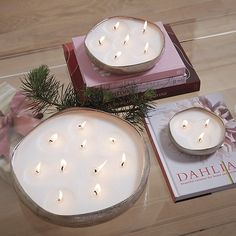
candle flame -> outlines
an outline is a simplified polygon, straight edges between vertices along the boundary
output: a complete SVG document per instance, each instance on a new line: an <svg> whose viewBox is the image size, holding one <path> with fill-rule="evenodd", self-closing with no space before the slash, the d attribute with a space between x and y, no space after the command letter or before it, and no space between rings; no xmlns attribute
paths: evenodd
<svg viewBox="0 0 236 236"><path fill-rule="evenodd" d="M35 170L35 171L38 175L41 171L41 162L39 162L36 167Z"/></svg>
<svg viewBox="0 0 236 236"><path fill-rule="evenodd" d="M106 159L103 163L96 168L95 168L94 172L97 173L99 173L103 168L106 164L107 162L107 161Z"/></svg>
<svg viewBox="0 0 236 236"><path fill-rule="evenodd" d="M96 196L100 194L101 190L101 188L100 184L96 184L94 189L94 193Z"/></svg>
<svg viewBox="0 0 236 236"><path fill-rule="evenodd" d="M60 202L63 200L63 194L61 190L59 190L58 195L57 201Z"/></svg>
<svg viewBox="0 0 236 236"><path fill-rule="evenodd" d="M105 36L101 36L101 37L98 42L99 42L99 45L102 45L105 39Z"/></svg>
<svg viewBox="0 0 236 236"><path fill-rule="evenodd" d="M58 138L58 134L56 133L55 133L50 137L49 142L51 143L55 142Z"/></svg>
<svg viewBox="0 0 236 236"><path fill-rule="evenodd" d="M87 144L87 140L85 139L80 146L82 147L80 148L85 148L86 144Z"/></svg>
<svg viewBox="0 0 236 236"><path fill-rule="evenodd" d="M205 127L208 127L210 120L211 119L207 119L205 122Z"/></svg>
<svg viewBox="0 0 236 236"><path fill-rule="evenodd" d="M121 166L123 167L126 161L126 154L124 152L122 155L122 159Z"/></svg>
<svg viewBox="0 0 236 236"><path fill-rule="evenodd" d="M187 120L183 120L182 124L182 128L186 128L188 125L188 121Z"/></svg>
<svg viewBox="0 0 236 236"><path fill-rule="evenodd" d="M119 20L113 27L114 30L117 30L120 24Z"/></svg>
<svg viewBox="0 0 236 236"><path fill-rule="evenodd" d="M123 43L124 45L128 42L130 37L128 33L125 38Z"/></svg>
<svg viewBox="0 0 236 236"><path fill-rule="evenodd" d="M110 142L114 144L116 142L116 138L112 137L109 138Z"/></svg>
<svg viewBox="0 0 236 236"><path fill-rule="evenodd" d="M143 31L141 32L145 33L147 28L147 21L145 21L143 27Z"/></svg>
<svg viewBox="0 0 236 236"><path fill-rule="evenodd" d="M201 133L199 137L198 138L198 142L201 143L205 134L206 133Z"/></svg>
<svg viewBox="0 0 236 236"><path fill-rule="evenodd" d="M60 168L62 173L66 167L67 163L63 158L61 161Z"/></svg>
<svg viewBox="0 0 236 236"><path fill-rule="evenodd" d="M122 52L120 51L119 51L115 54L114 59L120 58L119 57L121 56Z"/></svg>
<svg viewBox="0 0 236 236"><path fill-rule="evenodd" d="M144 49L144 54L146 54L149 48L149 42L146 42Z"/></svg>
<svg viewBox="0 0 236 236"><path fill-rule="evenodd" d="M85 127L86 123L86 121L85 121L78 125L79 128L83 129Z"/></svg>

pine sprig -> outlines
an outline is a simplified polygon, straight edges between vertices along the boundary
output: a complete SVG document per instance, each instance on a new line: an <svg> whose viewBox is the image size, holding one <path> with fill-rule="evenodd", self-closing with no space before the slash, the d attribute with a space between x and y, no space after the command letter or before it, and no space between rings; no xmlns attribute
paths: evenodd
<svg viewBox="0 0 236 236"><path fill-rule="evenodd" d="M59 111L71 107L87 107L101 110L118 115L142 129L144 119L147 115L148 111L153 108L151 101L154 99L154 93L152 90L148 90L142 94L136 94L132 89L129 91L124 91L127 95L123 97L114 97L109 91L102 89L97 89L85 88L79 92L75 90L71 84L66 86L55 79L55 76L50 74L49 66L43 65L32 70L21 80L23 93L32 101L31 108L37 112L43 112L50 109L55 109Z"/></svg>

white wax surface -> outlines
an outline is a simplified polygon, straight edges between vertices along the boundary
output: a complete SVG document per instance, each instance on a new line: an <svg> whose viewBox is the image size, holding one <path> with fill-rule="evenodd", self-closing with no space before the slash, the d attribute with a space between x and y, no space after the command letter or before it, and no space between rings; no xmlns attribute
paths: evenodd
<svg viewBox="0 0 236 236"><path fill-rule="evenodd" d="M212 148L220 143L224 136L225 129L219 117L216 116L202 109L197 109L193 108L176 114L170 122L170 129L172 136L176 142L178 144L183 147L187 149L198 150ZM182 125L184 120L188 121L188 125L184 129ZM199 137L203 132L204 134L201 142L198 141ZM205 123L207 119L210 119L209 123L207 127L205 127Z"/></svg>
<svg viewBox="0 0 236 236"><path fill-rule="evenodd" d="M137 20L131 18L123 19L125 18L114 17L103 22L98 25L89 32L86 38L85 43L90 52L94 55L97 59L105 64L112 66L120 66L133 65L143 63L152 60L157 57L160 53L163 47L162 40L162 36L160 30L152 24L147 24L147 28L144 34L142 31L145 21ZM99 40L102 36L106 36L102 44L103 45L99 45ZM144 49L147 42L150 44L146 53L144 53ZM114 57L119 50L122 54L115 60ZM123 43L125 39L129 33L129 39L125 45ZM114 30L114 25L118 22L120 23L118 28Z"/></svg>
<svg viewBox="0 0 236 236"><path fill-rule="evenodd" d="M47 211L53 213L61 215L70 215L88 213L110 207L124 200L134 193L140 183L144 162L144 147L139 135L132 127L125 122L112 116L103 113L85 110L79 111L71 111L52 118L43 123L26 136L15 151L12 162L13 170L19 182L27 194L40 206ZM58 139L53 143L47 142L53 133L58 133ZM96 196L93 191L96 184L100 184L101 188L101 193ZM94 173L94 169L103 163L106 159L107 161L105 165L99 173ZM63 158L67 163L63 172L60 171L60 162ZM35 168L40 161L41 163L41 170L40 174L35 174ZM63 200L60 202L57 201L59 189L63 194ZM126 154L126 161L123 167L121 165L123 152ZM78 125L87 120L86 126L82 129L78 128ZM81 148L80 145L86 138L87 142L85 148ZM116 138L116 143L111 143L109 137Z"/></svg>

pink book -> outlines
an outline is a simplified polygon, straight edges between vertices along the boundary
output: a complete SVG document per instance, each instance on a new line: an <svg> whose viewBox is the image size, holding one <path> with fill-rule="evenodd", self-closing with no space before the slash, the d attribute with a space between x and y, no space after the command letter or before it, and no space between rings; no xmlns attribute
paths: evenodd
<svg viewBox="0 0 236 236"><path fill-rule="evenodd" d="M99 68L92 63L88 57L85 50L84 44L84 40L85 36L81 36L72 38L75 53L80 69L84 83L89 87L94 87L108 89L118 88L124 86L138 84L165 78L173 77L185 74L185 70L186 68L184 64L174 46L171 40L162 23L158 22L157 24L160 28L164 34L165 38L165 49L159 62L151 69L145 72L137 74L127 75L120 75L112 74Z"/></svg>

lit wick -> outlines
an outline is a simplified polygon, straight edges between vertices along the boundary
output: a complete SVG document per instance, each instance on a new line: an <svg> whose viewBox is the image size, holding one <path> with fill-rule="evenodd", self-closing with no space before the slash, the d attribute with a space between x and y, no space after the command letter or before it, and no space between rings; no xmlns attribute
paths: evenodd
<svg viewBox="0 0 236 236"><path fill-rule="evenodd" d="M187 120L183 120L182 124L182 128L186 129L185 128L188 126L188 121Z"/></svg>
<svg viewBox="0 0 236 236"><path fill-rule="evenodd" d="M107 162L107 161L106 159L103 163L96 168L94 170L95 173L99 173L106 164Z"/></svg>
<svg viewBox="0 0 236 236"><path fill-rule="evenodd" d="M120 22L117 22L113 27L114 30L117 30L120 24Z"/></svg>
<svg viewBox="0 0 236 236"><path fill-rule="evenodd" d="M36 173L39 174L40 174L41 170L41 162L39 162L36 167L35 170Z"/></svg>
<svg viewBox="0 0 236 236"><path fill-rule="evenodd" d="M121 56L122 52L120 51L119 51L115 54L114 59L116 59Z"/></svg>
<svg viewBox="0 0 236 236"><path fill-rule="evenodd" d="M144 48L144 54L146 54L148 50L149 46L149 43L147 41Z"/></svg>
<svg viewBox="0 0 236 236"><path fill-rule="evenodd" d="M61 190L59 190L57 201L60 202L63 200L63 194Z"/></svg>
<svg viewBox="0 0 236 236"><path fill-rule="evenodd" d="M78 125L79 128L83 129L85 127L86 123L86 121L85 121Z"/></svg>
<svg viewBox="0 0 236 236"><path fill-rule="evenodd" d="M205 134L203 133L202 132L198 138L198 142L201 143Z"/></svg>
<svg viewBox="0 0 236 236"><path fill-rule="evenodd" d="M56 133L54 134L50 137L49 142L51 143L55 142L58 138L58 134Z"/></svg>
<svg viewBox="0 0 236 236"><path fill-rule="evenodd" d="M207 127L208 127L210 120L211 119L207 119L204 126Z"/></svg>
<svg viewBox="0 0 236 236"><path fill-rule="evenodd" d="M85 148L87 141L86 139L85 139L80 146L82 147L80 148Z"/></svg>
<svg viewBox="0 0 236 236"><path fill-rule="evenodd" d="M66 167L67 163L63 158L61 161L60 167L61 166L60 168L62 173Z"/></svg>
<svg viewBox="0 0 236 236"><path fill-rule="evenodd" d="M103 36L99 39L98 43L99 41L99 45L102 45L105 39L105 36Z"/></svg>
<svg viewBox="0 0 236 236"><path fill-rule="evenodd" d="M99 194L100 194L101 190L101 188L100 184L96 184L94 190L95 191L93 191L96 196Z"/></svg>
<svg viewBox="0 0 236 236"><path fill-rule="evenodd" d="M114 144L116 141L116 139L112 137L109 138L110 142Z"/></svg>
<svg viewBox="0 0 236 236"><path fill-rule="evenodd" d="M144 22L144 23L142 32L145 33L147 28L147 21Z"/></svg>
<svg viewBox="0 0 236 236"><path fill-rule="evenodd" d="M123 167L126 161L126 154L124 153L123 152L122 157L121 167Z"/></svg>
<svg viewBox="0 0 236 236"><path fill-rule="evenodd" d="M128 42L130 37L129 38L129 34L127 34L125 38L123 43L124 45Z"/></svg>

